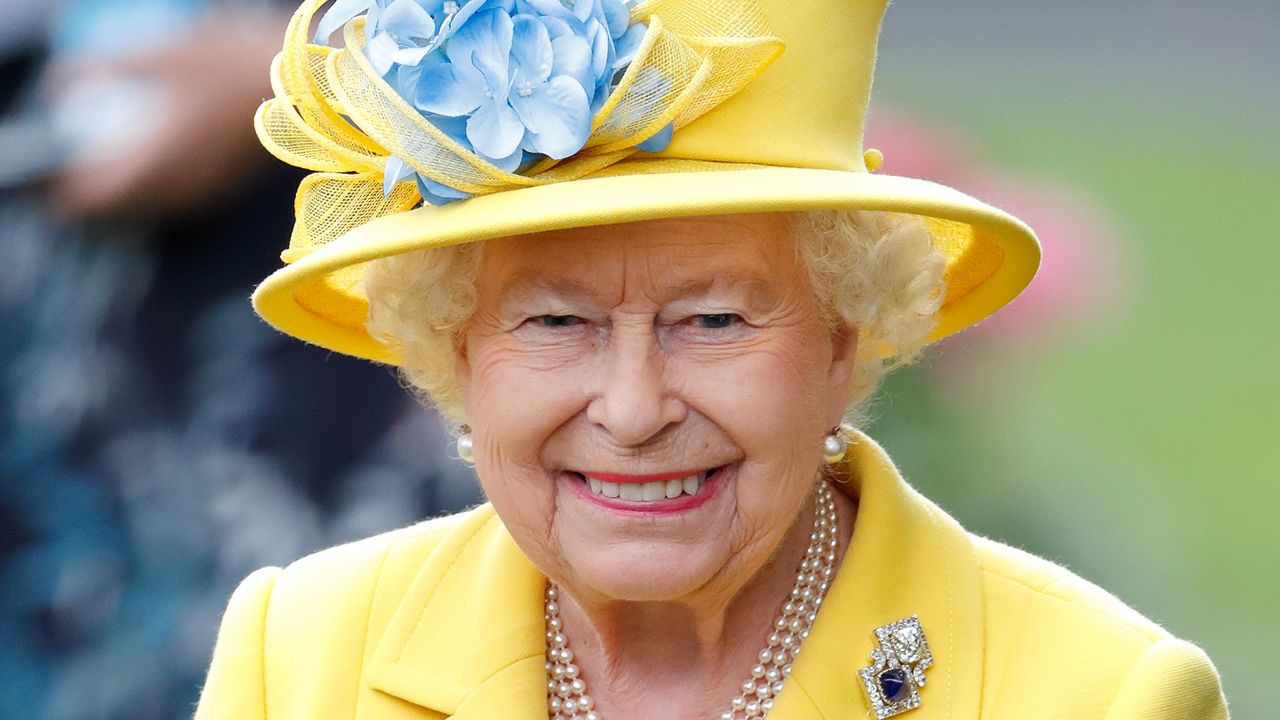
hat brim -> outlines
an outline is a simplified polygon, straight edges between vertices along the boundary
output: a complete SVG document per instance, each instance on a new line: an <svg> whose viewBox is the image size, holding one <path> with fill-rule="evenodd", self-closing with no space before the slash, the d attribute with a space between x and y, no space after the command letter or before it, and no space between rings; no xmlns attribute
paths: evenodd
<svg viewBox="0 0 1280 720"><path fill-rule="evenodd" d="M361 286L363 262L420 249L551 230L700 215L839 209L875 210L914 214L926 218L938 246L948 255L946 300L930 340L939 339L982 320L1015 298L1031 280L1040 261L1040 247L1033 232L1015 217L956 190L924 180L860 172L659 159L623 162L589 178L480 196L438 207L428 206L376 219L278 269L258 286L253 295L253 307L269 323L289 335L338 352L384 363L399 364L393 352L365 332L367 305Z"/></svg>

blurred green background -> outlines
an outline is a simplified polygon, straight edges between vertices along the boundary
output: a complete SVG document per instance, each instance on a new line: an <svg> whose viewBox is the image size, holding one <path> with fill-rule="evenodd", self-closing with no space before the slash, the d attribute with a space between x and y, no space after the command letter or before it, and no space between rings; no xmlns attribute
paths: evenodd
<svg viewBox="0 0 1280 720"><path fill-rule="evenodd" d="M1100 252L1097 238L1073 236L1071 229L1043 228L1047 265L1080 254L1053 282L1078 287L1047 306L1009 309L1027 316L1013 337L946 340L919 365L892 376L877 406L872 434L885 443L911 479L973 530L1058 560L1177 633L1203 646L1220 668L1235 718L1273 717L1280 705L1270 673L1280 630L1280 533L1277 528L1280 409L1280 307L1276 284L1280 261L1280 121L1280 3L1024 2L894 3L886 20L868 145L893 132L896 117L937 119L968 153L1002 173L1006 187L1052 185L1103 215L1114 234ZM1005 197L961 187L997 205ZM887 152L886 172L896 172L893 154ZM1098 260L1109 261L1110 271L1090 268Z"/></svg>

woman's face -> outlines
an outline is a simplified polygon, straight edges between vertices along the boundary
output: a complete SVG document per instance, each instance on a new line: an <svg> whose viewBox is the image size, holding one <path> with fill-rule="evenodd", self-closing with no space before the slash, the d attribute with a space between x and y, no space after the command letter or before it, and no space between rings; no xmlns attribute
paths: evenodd
<svg viewBox="0 0 1280 720"><path fill-rule="evenodd" d="M787 217L780 215L741 215L662 220L546 233L488 241L477 283L478 305L460 348L457 367L482 487L519 545L538 567L569 589L617 600L674 601L710 587L735 590L762 566L796 519L820 466L822 440L842 414L857 334L847 329L833 334L823 325L804 269L797 259Z"/></svg>

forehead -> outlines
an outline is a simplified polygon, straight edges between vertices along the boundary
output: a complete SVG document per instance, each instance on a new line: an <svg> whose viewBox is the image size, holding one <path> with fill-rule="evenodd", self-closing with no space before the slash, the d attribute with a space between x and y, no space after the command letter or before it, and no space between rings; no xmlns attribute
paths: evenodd
<svg viewBox="0 0 1280 720"><path fill-rule="evenodd" d="M626 285L642 284L649 290L677 291L695 286L728 283L741 285L778 287L798 280L798 270L791 223L786 215L773 213L668 219L547 232L491 240L486 244L480 276L481 290L502 295L563 285L593 284L600 288L620 282Z"/></svg>

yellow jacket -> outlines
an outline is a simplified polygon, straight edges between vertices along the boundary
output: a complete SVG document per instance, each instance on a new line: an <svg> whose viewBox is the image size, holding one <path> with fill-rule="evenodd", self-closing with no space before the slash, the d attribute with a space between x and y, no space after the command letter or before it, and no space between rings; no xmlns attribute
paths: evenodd
<svg viewBox="0 0 1280 720"><path fill-rule="evenodd" d="M898 716L907 719L1044 720L1219 719L1228 716L1215 668L1199 648L1170 635L1105 592L1052 563L971 534L904 482L882 449L861 436L851 446L849 491L860 501L852 544L769 720L839 720L870 717L857 671L868 664L876 626L918 614L934 656L918 708ZM267 568L250 575L231 596L195 720L434 720L544 720L547 716L544 658L543 578L519 550L488 505L308 556L285 569Z"/></svg>

